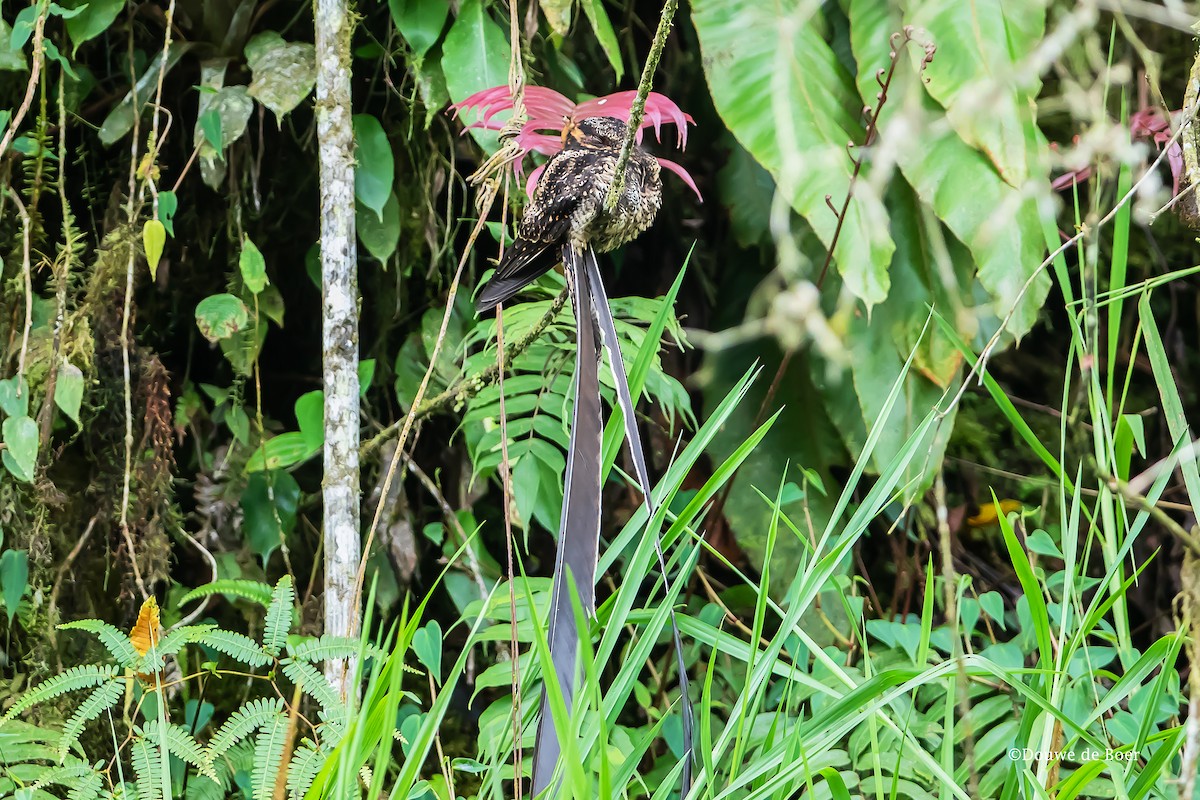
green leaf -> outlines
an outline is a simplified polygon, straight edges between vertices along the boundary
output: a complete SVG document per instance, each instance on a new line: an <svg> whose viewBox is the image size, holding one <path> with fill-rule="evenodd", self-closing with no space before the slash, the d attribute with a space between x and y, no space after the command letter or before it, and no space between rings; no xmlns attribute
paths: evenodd
<svg viewBox="0 0 1200 800"><path fill-rule="evenodd" d="M312 447L302 432L287 432L273 437L255 448L247 462L245 470L249 473L270 469L284 469L306 460L319 452L320 446Z"/></svg>
<svg viewBox="0 0 1200 800"><path fill-rule="evenodd" d="M437 683L441 685L441 658L443 649L445 645L439 623L435 620L431 620L423 627L419 629L413 634L411 646L418 659L429 669L431 675Z"/></svg>
<svg viewBox="0 0 1200 800"><path fill-rule="evenodd" d="M39 447L39 431L36 423L29 416L11 416L5 419L2 427L3 441L6 446L1 455L6 468L17 479L26 482L32 482L36 466Z"/></svg>
<svg viewBox="0 0 1200 800"><path fill-rule="evenodd" d="M158 212L159 218L165 228L166 232L173 238L175 235L173 227L173 220L178 207L178 200L175 192L170 190L159 192L157 197L158 203Z"/></svg>
<svg viewBox="0 0 1200 800"><path fill-rule="evenodd" d="M510 47L504 30L487 15L482 0L465 0L442 46L442 69L450 99L454 102L460 102L475 92L507 83L510 54ZM472 130L473 137L489 151L495 149L498 136L493 132Z"/></svg>
<svg viewBox="0 0 1200 800"><path fill-rule="evenodd" d="M96 636L121 667L129 667L141 658L127 634L123 631L108 623L93 619L85 619L62 624L58 626L60 630L81 630L91 633Z"/></svg>
<svg viewBox="0 0 1200 800"><path fill-rule="evenodd" d="M382 223L384 208L392 194L395 166L390 143L378 119L368 114L358 114L353 117L354 136L356 145L355 194L358 201L371 210Z"/></svg>
<svg viewBox="0 0 1200 800"><path fill-rule="evenodd" d="M1011 82L1021 71L1016 68L1044 37L1045 0L1012 0L966 3L955 0L916 0L908 4L905 22L925 29L937 47L936 56L923 71L926 90L946 109L946 117L963 141L984 153L1007 183L1019 188L1030 175L1029 159L1036 154L1027 152L1024 128L1032 119L1031 99L1038 89L1036 77L1032 86L1014 87ZM909 49L914 63L925 55L918 46ZM1035 76L1037 71L1024 71Z"/></svg>
<svg viewBox="0 0 1200 800"><path fill-rule="evenodd" d="M295 401L294 410L300 432L307 446L312 450L316 450L322 447L324 440L324 395L322 390L315 390L306 393Z"/></svg>
<svg viewBox="0 0 1200 800"><path fill-rule="evenodd" d="M33 32L38 14L40 10L38 4L34 3L26 6L16 15L11 29L9 47L13 50L21 50L29 40Z"/></svg>
<svg viewBox="0 0 1200 800"><path fill-rule="evenodd" d="M247 289L256 295L260 294L269 283L266 271L265 260L257 247L247 235L243 240L242 249L239 260L239 266L242 277Z"/></svg>
<svg viewBox="0 0 1200 800"><path fill-rule="evenodd" d="M538 0L542 12L554 33L560 37L564 37L569 33L571 18L571 13L574 0ZM583 0L584 4L587 5L587 0Z"/></svg>
<svg viewBox="0 0 1200 800"><path fill-rule="evenodd" d="M592 27L595 34L615 72L616 81L620 82L623 77L624 71L619 42L610 20L603 7L601 0L580 0L580 4Z"/></svg>
<svg viewBox="0 0 1200 800"><path fill-rule="evenodd" d="M59 377L54 380L54 404L75 423L79 426L79 408L83 403L83 370L68 361L64 361L59 368Z"/></svg>
<svg viewBox="0 0 1200 800"><path fill-rule="evenodd" d="M945 115L923 88L921 80L911 70L897 69L890 92L892 100L885 106L880 123L885 129L892 114L903 112L911 129L924 132L920 137L897 141L896 158L903 174L922 200L968 249L975 262L977 279L992 297L991 310L997 319L1003 319L1010 309L1016 308L1008 329L1015 338L1031 329L1050 287L1048 275L1038 275L1022 296L1022 291L1040 265L1046 247L1036 199L1006 183L986 156L963 141L946 123ZM851 0L851 45L859 66L859 93L864 102L873 102L878 88L874 78L876 71L888 67L888 50L877 45L899 28L900 20L870 0ZM1046 159L1029 157L1028 169L1036 182L1048 181ZM1030 137L1040 151L1047 147L1040 133L1033 129L1020 133Z"/></svg>
<svg viewBox="0 0 1200 800"><path fill-rule="evenodd" d="M296 521L296 510L300 494L299 485L289 473L279 470L252 473L240 500L240 506L243 512L243 529L247 543L253 552L257 554L265 567L272 553L294 529Z"/></svg>
<svg viewBox="0 0 1200 800"><path fill-rule="evenodd" d="M180 606L197 599L215 594L220 594L249 600L258 604L265 608L269 607L272 598L273 590L271 586L259 581L232 579L221 579L192 590L183 596L179 601Z"/></svg>
<svg viewBox="0 0 1200 800"><path fill-rule="evenodd" d="M23 550L7 549L0 556L0 594L3 598L8 622L10 627L15 616L21 599L28 587L29 568L28 563L28 553Z"/></svg>
<svg viewBox="0 0 1200 800"><path fill-rule="evenodd" d="M253 667L264 666L271 661L258 643L249 637L239 633L221 630L214 630L204 634L197 642L223 653L240 662Z"/></svg>
<svg viewBox="0 0 1200 800"><path fill-rule="evenodd" d="M399 202L394 192L390 192L381 212L377 215L362 203L356 203L356 228L359 239L371 255L386 266L388 260L396 250L400 237L401 230Z"/></svg>
<svg viewBox="0 0 1200 800"><path fill-rule="evenodd" d="M291 625L295 595L291 577L285 574L276 584L271 604L268 608L264 625L263 646L266 652L273 656L278 656L285 644Z"/></svg>
<svg viewBox="0 0 1200 800"><path fill-rule="evenodd" d="M223 293L206 297L197 305L195 313L196 321L201 332L211 343L230 337L246 328L249 322L248 310L240 298L228 293Z"/></svg>
<svg viewBox="0 0 1200 800"><path fill-rule="evenodd" d="M827 195L837 204L846 196L854 166L846 147L848 142L863 143L864 131L858 120L860 108L853 80L822 36L816 20L800 16L811 5L795 0L766 5L756 0L694 0L693 18L700 40L705 71L716 109L737 140L773 175L795 210L805 218L826 246L831 242L839 221L826 204ZM884 300L889 290L888 266L895 247L887 231L887 210L868 180L859 180L834 255L847 288L869 306Z"/></svg>
<svg viewBox="0 0 1200 800"><path fill-rule="evenodd" d="M358 367L358 374L360 389L360 396L364 396L371 387L375 373L376 363L376 359L364 359L359 362Z"/></svg>
<svg viewBox="0 0 1200 800"><path fill-rule="evenodd" d="M12 47L12 30L4 20L0 17L0 71L15 71L22 72L27 69L27 62L25 56L20 47ZM0 132L4 132L11 113L7 110L0 111Z"/></svg>
<svg viewBox="0 0 1200 800"><path fill-rule="evenodd" d="M272 111L280 125L283 116L295 108L312 91L316 77L315 49L312 44L301 42L287 42L278 34L272 31L265 31L254 36L245 47L247 62L252 74L252 80L248 90L250 95Z"/></svg>
<svg viewBox="0 0 1200 800"><path fill-rule="evenodd" d="M29 386L23 377L14 376L4 380L0 380L0 410L10 416L19 416L28 414L29 392Z"/></svg>
<svg viewBox="0 0 1200 800"><path fill-rule="evenodd" d="M102 123L98 135L102 144L109 147L130 132L136 119L154 97L154 89L163 66L160 52L159 57L152 58L146 69L136 82L136 92L130 91L109 113ZM165 68L168 73L178 62L181 57L193 47L191 42L172 42L168 51ZM135 94L138 105L136 110L134 106Z"/></svg>
<svg viewBox="0 0 1200 800"><path fill-rule="evenodd" d="M157 271L165 245L166 235L166 228L160 220L152 219L144 223L142 232L143 244L148 266L152 279L156 279Z"/></svg>
<svg viewBox="0 0 1200 800"><path fill-rule="evenodd" d="M63 5L80 11L66 20L66 28L74 47L72 53L76 53L81 45L105 32L112 24L125 5L125 0L67 0Z"/></svg>
<svg viewBox="0 0 1200 800"><path fill-rule="evenodd" d="M389 0L388 4L397 29L416 55L423 56L439 39L449 13L449 3L445 0Z"/></svg>

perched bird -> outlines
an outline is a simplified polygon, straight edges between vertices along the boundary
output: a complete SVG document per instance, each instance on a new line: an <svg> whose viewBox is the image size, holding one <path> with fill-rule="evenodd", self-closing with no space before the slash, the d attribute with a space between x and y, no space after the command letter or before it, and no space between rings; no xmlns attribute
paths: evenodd
<svg viewBox="0 0 1200 800"><path fill-rule="evenodd" d="M569 124L562 130L563 149L550 158L525 211L516 240L505 252L495 272L477 296L477 311L481 312L507 300L560 261L560 249L567 244L579 254L589 247L598 252L608 252L634 239L651 225L663 201L659 162L639 146L634 147L628 160L622 194L611 214L604 209L604 199L614 179L619 155L626 133L626 123L613 117L591 117Z"/></svg>

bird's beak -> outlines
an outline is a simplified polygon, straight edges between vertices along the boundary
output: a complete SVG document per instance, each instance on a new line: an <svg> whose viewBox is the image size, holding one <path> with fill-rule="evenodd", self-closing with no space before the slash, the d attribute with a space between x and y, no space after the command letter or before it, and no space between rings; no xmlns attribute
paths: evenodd
<svg viewBox="0 0 1200 800"><path fill-rule="evenodd" d="M573 138L578 142L583 144L585 135L583 130L579 128L573 120L567 119L561 133L561 143L563 148L565 148L569 138Z"/></svg>

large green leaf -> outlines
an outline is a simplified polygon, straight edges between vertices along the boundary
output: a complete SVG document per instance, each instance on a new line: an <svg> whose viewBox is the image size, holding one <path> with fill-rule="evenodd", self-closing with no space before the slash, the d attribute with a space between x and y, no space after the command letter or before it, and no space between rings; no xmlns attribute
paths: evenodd
<svg viewBox="0 0 1200 800"><path fill-rule="evenodd" d="M284 470L273 470L265 472L255 472L250 477L240 502L243 513L245 537L252 551L259 555L264 566L268 563L271 554L295 528L297 503L301 492L295 479Z"/></svg>
<svg viewBox="0 0 1200 800"><path fill-rule="evenodd" d="M1019 186L1031 175L1024 128L1032 113L1028 89L1014 84L1019 72L1016 66L1042 38L1046 11L1044 0L916 0L909 4L904 21L926 30L937 47L936 55L925 71L927 91L946 109L949 122L964 141L985 153L1003 178L1013 186ZM918 47L912 50L917 59L923 56Z"/></svg>
<svg viewBox="0 0 1200 800"><path fill-rule="evenodd" d="M447 91L452 102L460 102L475 92L507 83L510 54L510 46L505 33L497 23L487 15L481 0L465 0L442 46L442 67ZM485 149L494 150L498 138L494 132L472 129L471 134Z"/></svg>
<svg viewBox="0 0 1200 800"><path fill-rule="evenodd" d="M274 112L280 125L283 116L296 107L311 91L315 82L315 51L313 45L305 42L287 42L278 34L272 31L265 31L257 35L248 42L245 49L248 64L253 76L249 89L249 94Z"/></svg>
<svg viewBox="0 0 1200 800"><path fill-rule="evenodd" d="M423 56L439 39L446 20L449 14L449 3L445 0L389 0L388 5L394 22L401 35L418 56Z"/></svg>
<svg viewBox="0 0 1200 800"><path fill-rule="evenodd" d="M394 158L387 135L378 119L370 114L358 114L353 117L354 134L356 150L355 197L382 221L384 208L391 196L395 170Z"/></svg>
<svg viewBox="0 0 1200 800"><path fill-rule="evenodd" d="M968 249L976 265L977 279L992 299L988 315L1001 320L1015 307L1008 331L1017 338L1032 327L1049 288L1049 278L1040 275L1021 297L1022 290L1040 264L1044 253L1044 238L1036 199L1005 182L987 156L962 140L948 122L945 113L930 99L916 73L902 61L897 67L888 102L880 116L881 136L889 141L902 172L920 198ZM858 87L862 102L873 103L878 89L874 74L889 67L889 49L879 46L903 24L895 9L876 0L849 0L851 46L858 65ZM1019 133L1027 174L1044 182L1048 176L1044 140L1029 119ZM967 340L994 323L981 318L978 325L956 324ZM889 125L900 112L906 116L902 131ZM910 45L916 59L924 54L919 46ZM940 45L933 63L943 57Z"/></svg>
<svg viewBox="0 0 1200 800"><path fill-rule="evenodd" d="M857 118L859 106L853 80L818 32L816 22L802 13L812 4L789 0L771 4L750 0L693 0L693 19L700 38L705 72L716 109L738 140L779 182L796 211L804 216L824 243L831 243L838 220L826 204L826 195L839 203L847 191L854 164L845 146L863 141L864 131ZM834 259L850 291L870 305L886 298L890 283L887 270L895 246L887 232L887 211L868 181L858 181Z"/></svg>

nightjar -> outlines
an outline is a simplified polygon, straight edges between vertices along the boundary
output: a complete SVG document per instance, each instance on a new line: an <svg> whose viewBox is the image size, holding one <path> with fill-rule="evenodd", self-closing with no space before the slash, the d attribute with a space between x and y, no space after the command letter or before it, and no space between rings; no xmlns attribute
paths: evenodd
<svg viewBox="0 0 1200 800"><path fill-rule="evenodd" d="M530 203L525 209L515 242L506 250L495 272L477 296L476 309L481 312L508 300L528 284L560 262L560 249L568 245L581 254L588 246L598 252L608 252L636 238L651 225L663 201L659 162L639 146L633 148L626 170L623 191L613 212L604 210L604 200L616 173L617 163L626 132L626 123L613 117L591 117L567 125L563 132L564 147L548 161Z"/></svg>

